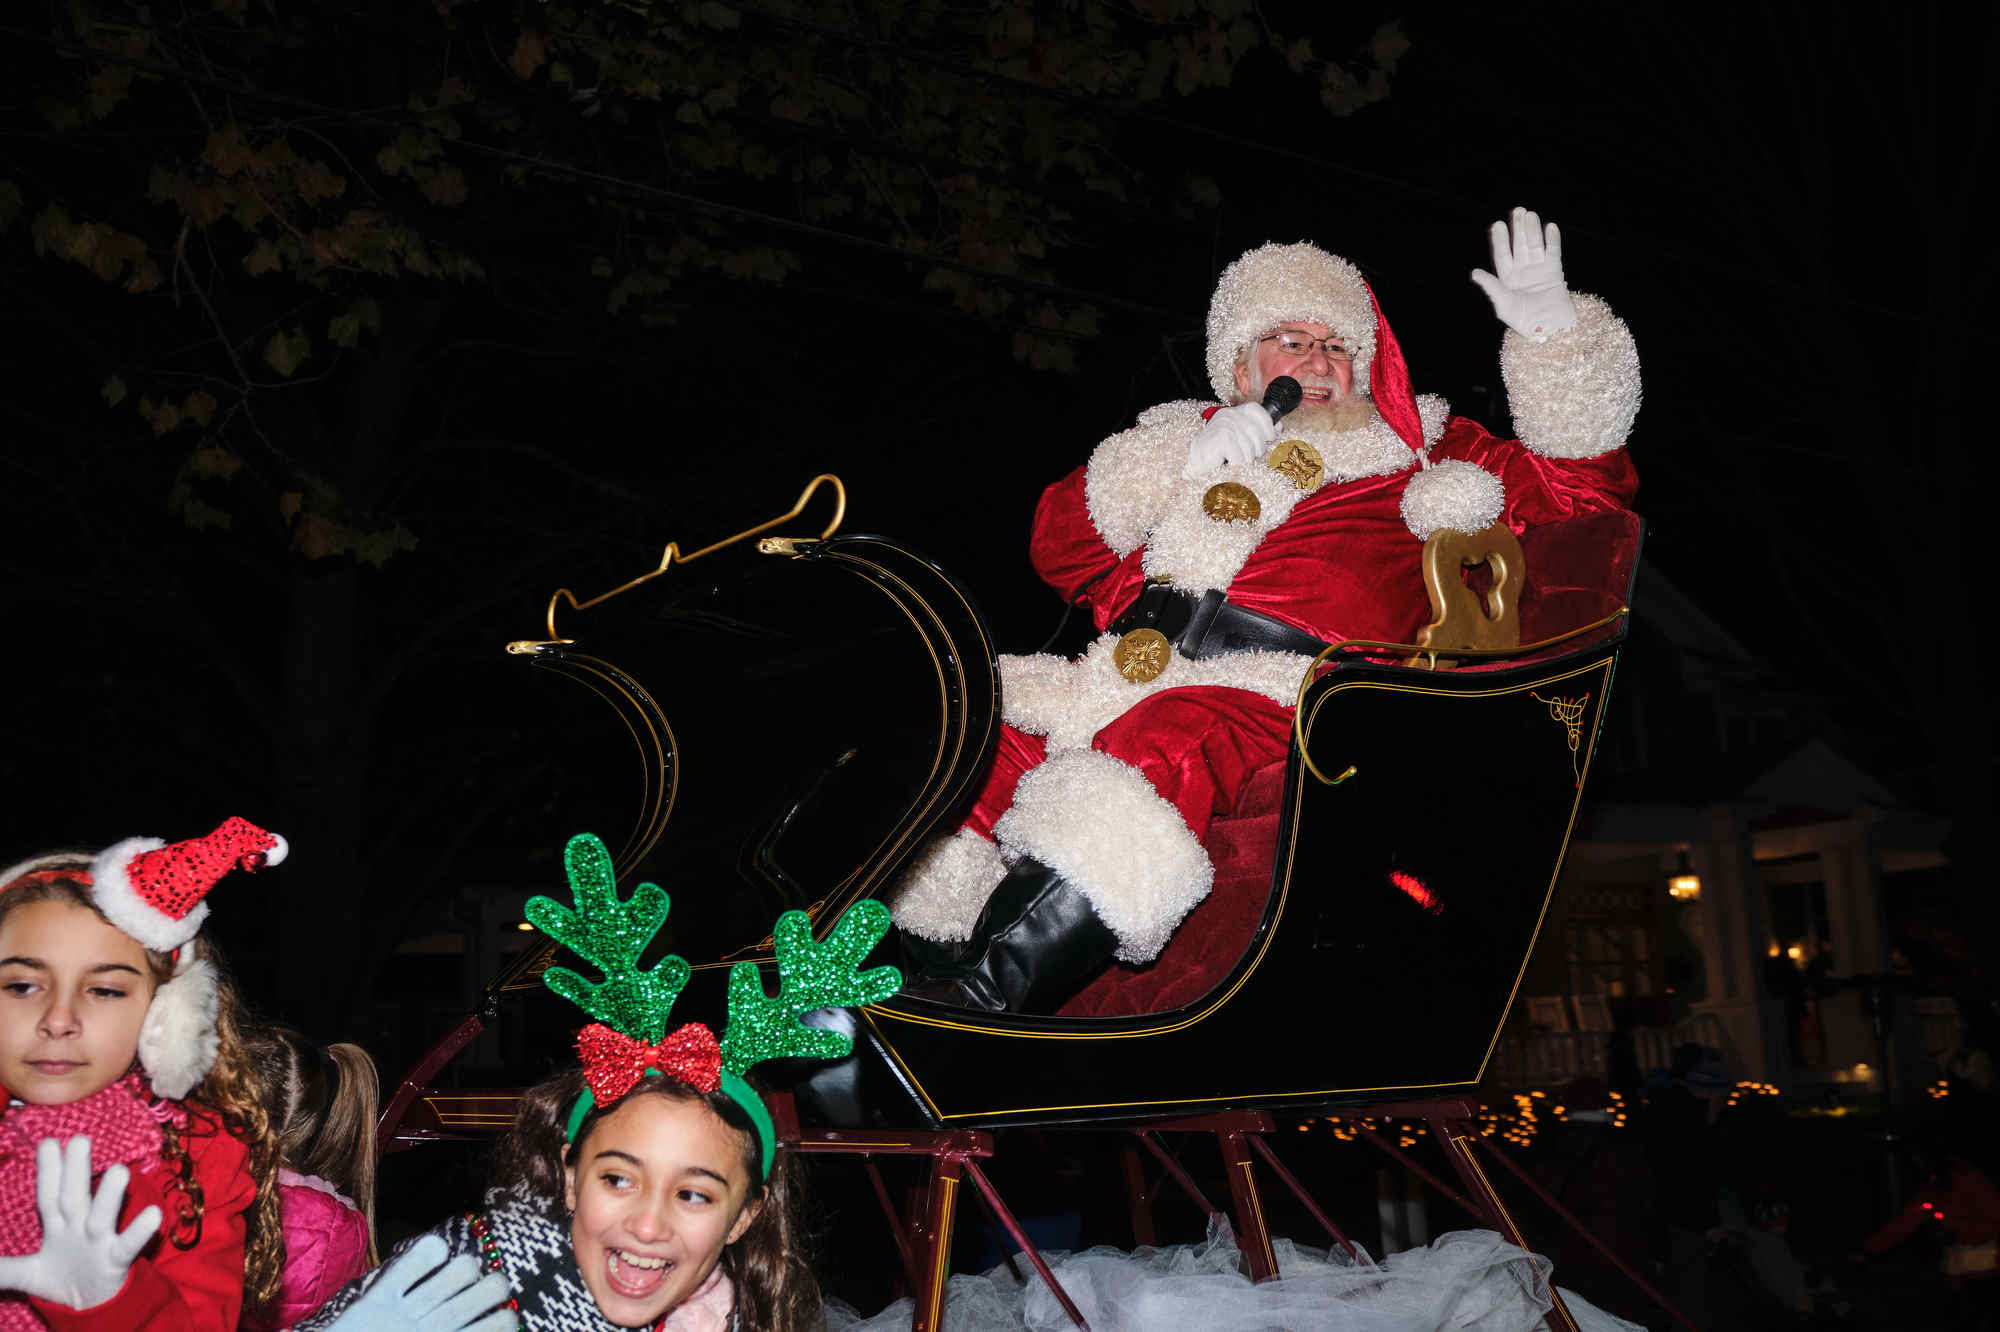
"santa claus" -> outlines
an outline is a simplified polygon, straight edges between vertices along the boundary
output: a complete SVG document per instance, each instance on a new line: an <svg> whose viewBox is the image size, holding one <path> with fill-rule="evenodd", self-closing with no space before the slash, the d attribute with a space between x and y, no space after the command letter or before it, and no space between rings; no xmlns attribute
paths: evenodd
<svg viewBox="0 0 2000 1332"><path fill-rule="evenodd" d="M1293 699L1314 653L1344 638L1410 643L1429 617L1420 569L1422 542L1439 529L1476 533L1501 520L1515 531L1631 502L1637 480L1623 447L1641 398L1637 355L1629 331L1599 298L1567 290L1557 229L1522 208L1492 228L1495 272L1473 272L1505 326L1500 359L1517 440L1498 439L1433 395L1415 396L1401 352L1371 290L1351 263L1307 243L1266 245L1242 255L1221 276L1208 314L1207 369L1218 401L1156 405L1041 497L1030 548L1037 571L1067 599L1090 610L1101 636L1078 658L1001 657L1004 729L990 776L962 828L929 847L892 895L892 909L922 969L904 993L988 1011L1052 1012L1111 960L1149 963L1211 886L1214 871L1203 845L1213 818L1232 812L1249 776L1287 751ZM1299 385L1297 408L1274 421L1290 386L1266 393L1283 376Z"/></svg>

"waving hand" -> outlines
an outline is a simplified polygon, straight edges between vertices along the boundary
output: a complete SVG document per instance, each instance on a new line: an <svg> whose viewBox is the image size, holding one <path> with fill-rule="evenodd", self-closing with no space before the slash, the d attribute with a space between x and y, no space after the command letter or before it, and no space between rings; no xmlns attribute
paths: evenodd
<svg viewBox="0 0 2000 1332"><path fill-rule="evenodd" d="M118 1163L106 1170L94 1197L90 1190L90 1138L78 1134L59 1147L56 1138L42 1139L37 1148L37 1201L43 1236L41 1248L32 1255L0 1258L0 1288L20 1291L73 1309L90 1309L119 1293L133 1261L159 1228L162 1218L158 1206L147 1206L122 1233L116 1225L129 1177L128 1167Z"/></svg>
<svg viewBox="0 0 2000 1332"><path fill-rule="evenodd" d="M1499 318L1516 332L1536 343L1574 326L1576 319L1563 273L1560 231L1553 222L1545 227L1535 212L1521 207L1513 208L1509 222L1494 222L1490 230L1495 271L1473 270L1472 279L1489 297Z"/></svg>

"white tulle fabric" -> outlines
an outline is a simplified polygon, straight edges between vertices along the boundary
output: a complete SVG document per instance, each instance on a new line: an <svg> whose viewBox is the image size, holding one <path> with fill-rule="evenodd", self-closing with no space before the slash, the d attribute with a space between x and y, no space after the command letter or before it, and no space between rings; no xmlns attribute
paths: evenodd
<svg viewBox="0 0 2000 1332"><path fill-rule="evenodd" d="M1527 1252L1482 1229L1447 1233L1429 1245L1373 1261L1274 1240L1281 1279L1255 1285L1238 1272L1239 1254L1226 1221L1218 1220L1204 1243L1128 1252L1101 1247L1073 1255L1047 1254L1057 1277L1095 1332L1156 1332L1160 1329L1227 1329L1231 1332L1276 1332L1530 1332L1541 1327L1550 1300L1534 1277ZM996 1332L1001 1329L1062 1330L1073 1326L1054 1297L1022 1260L1023 1282L1002 1265L983 1275L952 1277L942 1323L943 1332ZM866 1319L836 1302L828 1302L828 1332L890 1332L910 1327L912 1301L905 1299ZM1564 1288L1564 1300L1584 1332L1643 1332Z"/></svg>

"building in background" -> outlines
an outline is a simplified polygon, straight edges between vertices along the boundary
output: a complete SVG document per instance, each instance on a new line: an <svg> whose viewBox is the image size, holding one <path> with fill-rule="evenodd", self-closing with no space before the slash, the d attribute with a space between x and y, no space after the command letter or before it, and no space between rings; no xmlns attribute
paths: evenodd
<svg viewBox="0 0 2000 1332"><path fill-rule="evenodd" d="M1583 811L1552 910L1488 1081L1498 1086L1551 1086L1585 1072L1629 1082L1666 1066L1674 1046L1690 1041L1717 1048L1736 1079L1769 1083L1794 1095L1904 1100L1929 1082L1958 1039L1954 1005L1907 945L1948 890L1947 821L1904 804L1887 786L1841 753L1839 730L1824 703L1738 642L1651 564L1641 564L1633 625Z"/></svg>

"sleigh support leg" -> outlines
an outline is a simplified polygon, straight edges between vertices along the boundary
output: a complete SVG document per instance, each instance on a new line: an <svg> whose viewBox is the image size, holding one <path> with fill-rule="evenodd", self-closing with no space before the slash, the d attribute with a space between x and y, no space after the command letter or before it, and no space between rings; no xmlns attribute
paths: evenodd
<svg viewBox="0 0 2000 1332"><path fill-rule="evenodd" d="M990 1210L1025 1256L1076 1327L1088 1332L1089 1325L1044 1259L976 1162L968 1159L964 1163L965 1172L970 1176Z"/></svg>
<svg viewBox="0 0 2000 1332"><path fill-rule="evenodd" d="M1430 1116L1431 1134L1445 1150L1465 1185L1470 1199L1495 1231L1514 1245L1533 1254L1525 1237L1494 1188L1473 1150L1477 1132L1468 1119L1440 1114ZM1530 1258L1537 1281L1544 1285L1551 1303L1545 1324L1555 1332L1581 1332L1548 1271L1539 1258Z"/></svg>
<svg viewBox="0 0 2000 1332"><path fill-rule="evenodd" d="M1545 1203L1566 1226L1592 1246L1597 1252L1634 1283L1638 1289L1689 1332L1698 1332L1693 1323L1590 1230L1564 1208L1503 1152L1482 1140L1477 1145L1514 1175L1526 1187Z"/></svg>
<svg viewBox="0 0 2000 1332"><path fill-rule="evenodd" d="M1157 1242L1151 1207L1155 1192L1147 1185L1142 1162L1136 1149L1129 1145L1120 1148L1121 1166L1125 1182L1130 1213L1131 1226L1135 1247L1153 1247Z"/></svg>
<svg viewBox="0 0 2000 1332"><path fill-rule="evenodd" d="M1249 1144L1315 1219L1346 1252L1351 1259L1358 1258L1358 1250L1324 1211L1298 1180L1280 1161L1260 1135L1251 1133L1247 1138Z"/></svg>
<svg viewBox="0 0 2000 1332"><path fill-rule="evenodd" d="M1256 1134L1241 1128L1218 1129L1217 1135L1231 1194L1239 1244L1253 1281L1260 1282L1276 1278L1279 1272L1254 1173L1255 1161L1250 1144Z"/></svg>
<svg viewBox="0 0 2000 1332"><path fill-rule="evenodd" d="M912 1332L933 1332L940 1327L949 1275L949 1261L956 1216L958 1188L969 1157L961 1153L941 1150L932 1156L923 1219L912 1236L919 1263L920 1285L913 1291Z"/></svg>

